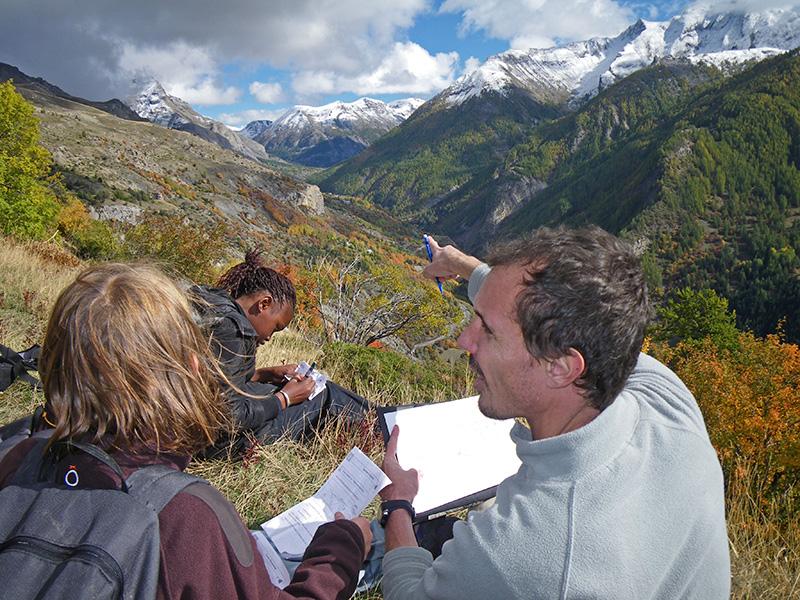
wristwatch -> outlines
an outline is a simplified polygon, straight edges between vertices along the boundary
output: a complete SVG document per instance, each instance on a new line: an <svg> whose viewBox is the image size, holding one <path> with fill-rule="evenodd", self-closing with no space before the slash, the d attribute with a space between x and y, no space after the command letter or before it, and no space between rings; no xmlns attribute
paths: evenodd
<svg viewBox="0 0 800 600"><path fill-rule="evenodd" d="M384 528L391 513L395 510L400 509L405 510L410 516L413 523L415 516L415 511L411 503L407 500L388 500L381 503L381 514L380 525Z"/></svg>

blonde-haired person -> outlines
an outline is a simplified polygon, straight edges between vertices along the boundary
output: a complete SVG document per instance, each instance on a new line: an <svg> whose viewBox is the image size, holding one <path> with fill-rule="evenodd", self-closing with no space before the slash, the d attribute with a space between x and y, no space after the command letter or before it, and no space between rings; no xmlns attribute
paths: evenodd
<svg viewBox="0 0 800 600"><path fill-rule="evenodd" d="M54 306L41 352L40 369L47 406L47 419L55 427L50 442L67 439L99 445L117 462L126 478L143 466L157 464L183 471L192 455L212 443L229 425L226 408L217 389L216 363L196 323L185 295L157 269L140 265L108 264L89 268L61 293ZM371 537L366 519L339 519L320 528L291 584L283 591L272 585L251 536L231 504L215 488L198 481L177 494L159 514L160 564L157 598L167 599L187 597L222 598L345 598L351 596ZM112 470L87 454L75 453L58 460L55 481L61 481L76 466L81 474L78 489L122 489L122 482ZM0 463L0 489L8 485L35 439L18 443Z"/></svg>

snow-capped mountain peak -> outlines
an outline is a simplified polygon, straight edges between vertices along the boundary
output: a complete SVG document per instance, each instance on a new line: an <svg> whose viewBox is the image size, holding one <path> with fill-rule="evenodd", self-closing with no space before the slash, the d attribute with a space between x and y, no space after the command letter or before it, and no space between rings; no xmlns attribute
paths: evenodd
<svg viewBox="0 0 800 600"><path fill-rule="evenodd" d="M682 58L697 62L707 62L722 67L765 58L800 46L800 8L767 10L755 13L709 13L701 9L694 8L681 15L664 22L639 20L617 36L610 38L598 38L545 49L511 50L491 57L474 71L461 77L438 96L448 104L458 105L475 96L490 92L503 94L515 87L523 88L544 101L566 97L574 101L584 98L646 66L665 58Z"/></svg>
<svg viewBox="0 0 800 600"><path fill-rule="evenodd" d="M351 102L336 101L322 106L297 105L286 112L254 138L268 150L285 158L313 166L330 166L355 154L375 140L407 119L425 101L414 98L403 99L387 103L372 98L364 97Z"/></svg>
<svg viewBox="0 0 800 600"><path fill-rule="evenodd" d="M274 121L263 119L251 121L239 132L243 135L251 139L255 138L266 130Z"/></svg>
<svg viewBox="0 0 800 600"><path fill-rule="evenodd" d="M138 92L127 100L127 104L141 117L146 119L166 126L175 111L169 104L171 98L160 83L154 79L145 82L141 87Z"/></svg>
<svg viewBox="0 0 800 600"><path fill-rule="evenodd" d="M138 92L127 100L128 106L141 117L168 128L186 131L201 138L255 160L264 160L268 158L264 148L244 135L234 131L221 123L198 113L187 103L181 99L167 93L163 86L157 80L148 80L141 85Z"/></svg>
<svg viewBox="0 0 800 600"><path fill-rule="evenodd" d="M355 127L359 124L371 123L384 125L388 129L400 123L422 104L423 100L412 98L394 101L388 104L372 98L364 97L351 102L337 101L317 107L304 105L297 105L282 115L269 128L274 131L286 127L302 127L312 124L322 127L335 127L347 129Z"/></svg>

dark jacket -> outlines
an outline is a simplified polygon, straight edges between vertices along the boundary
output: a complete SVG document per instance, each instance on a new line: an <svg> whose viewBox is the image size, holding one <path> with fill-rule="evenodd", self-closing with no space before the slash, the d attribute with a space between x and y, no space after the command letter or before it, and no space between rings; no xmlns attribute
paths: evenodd
<svg viewBox="0 0 800 600"><path fill-rule="evenodd" d="M190 485L172 499L159 514L160 553L161 557L157 596L159 600L187 598L286 600L297 598L325 600L343 600L350 597L354 591L365 548L362 534L356 524L348 520L339 520L319 527L289 586L282 591L271 583L254 541L232 504L213 487L199 483ZM85 454L66 456L59 464L57 475L63 477L69 463L78 463L81 474L81 487L105 489L120 489L120 482L110 469ZM183 469L188 462L188 458L162 454L146 454L132 455L116 452L112 455L127 477L139 467L150 464L163 464L172 468ZM26 440L15 447L0 463L0 489L10 481L31 443Z"/></svg>
<svg viewBox="0 0 800 600"><path fill-rule="evenodd" d="M196 298L193 303L200 319L200 325L211 339L212 350L218 358L223 372L235 389L225 381L221 382L224 394L230 406L237 430L258 430L271 420L276 418L281 410L281 402L274 394L275 386L251 381L256 369L257 334L239 305L225 290L195 285L189 292ZM246 394L259 397L253 399Z"/></svg>

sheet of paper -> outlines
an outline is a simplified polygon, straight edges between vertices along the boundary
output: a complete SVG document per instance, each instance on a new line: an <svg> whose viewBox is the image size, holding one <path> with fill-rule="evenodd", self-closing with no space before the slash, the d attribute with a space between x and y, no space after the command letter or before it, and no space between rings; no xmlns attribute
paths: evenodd
<svg viewBox="0 0 800 600"><path fill-rule="evenodd" d="M315 369L310 376L315 381L315 386L308 398L312 398L324 390L328 379L327 374ZM311 367L306 361L300 361L295 372L305 377Z"/></svg>
<svg viewBox="0 0 800 600"><path fill-rule="evenodd" d="M487 418L478 409L478 396L399 410L383 414L390 432L396 423L400 428L397 454L401 467L418 469L420 476L419 492L413 503L416 513L423 513L458 499L497 485L516 472L521 464L509 435L514 423L513 419L501 421Z"/></svg>
<svg viewBox="0 0 800 600"><path fill-rule="evenodd" d="M322 524L333 520L336 512L341 512L348 518L352 518L360 514L380 490L391 482L380 469L359 448L353 448L316 494L260 525L284 558L298 558L302 556L318 527Z"/></svg>
<svg viewBox="0 0 800 600"><path fill-rule="evenodd" d="M257 547L262 558L271 581L277 587L281 589L285 588L290 582L291 578L289 573L280 556L269 541L266 535L263 531L252 531L251 533L255 539Z"/></svg>

